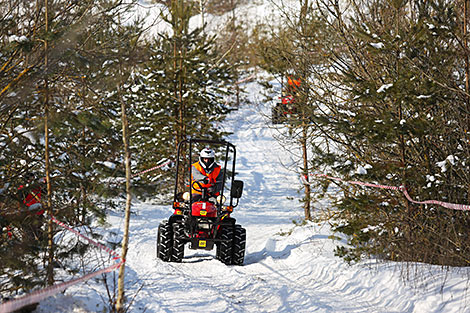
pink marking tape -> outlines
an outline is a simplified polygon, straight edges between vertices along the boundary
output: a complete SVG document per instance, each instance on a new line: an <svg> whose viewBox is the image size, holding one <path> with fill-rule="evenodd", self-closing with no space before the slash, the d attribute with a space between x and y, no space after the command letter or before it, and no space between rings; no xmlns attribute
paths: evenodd
<svg viewBox="0 0 470 313"><path fill-rule="evenodd" d="M326 178L346 183L364 186L369 187L384 189L401 191L408 200L413 203L418 204L432 204L439 205L446 208L457 210L470 210L470 205L458 204L444 202L435 200L417 201L412 199L408 193L406 187L402 185L398 187L397 186L393 186L374 184L356 181L346 181L336 177L332 177L325 174L309 174L312 176ZM301 179L304 184L310 184L304 175L301 175Z"/></svg>
<svg viewBox="0 0 470 313"><path fill-rule="evenodd" d="M151 171L155 170L171 163L171 160L168 161L162 164L151 168L138 173L132 175L132 177L138 176Z"/></svg>
<svg viewBox="0 0 470 313"><path fill-rule="evenodd" d="M37 303L46 298L63 291L67 288L90 279L98 275L112 271L120 267L120 266L126 262L113 250L87 237L56 219L53 215L50 220L67 230L86 240L97 247L107 252L112 255L114 260L119 262L103 269L93 272L69 281L53 285L40 290L38 290L23 296L0 304L0 313L6 313L15 311L25 306Z"/></svg>

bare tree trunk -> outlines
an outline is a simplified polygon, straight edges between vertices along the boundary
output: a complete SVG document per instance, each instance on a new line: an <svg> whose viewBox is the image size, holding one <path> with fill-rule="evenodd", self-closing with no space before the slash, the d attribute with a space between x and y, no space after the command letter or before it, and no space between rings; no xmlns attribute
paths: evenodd
<svg viewBox="0 0 470 313"><path fill-rule="evenodd" d="M53 268L54 254L53 231L53 226L52 217L53 213L52 209L51 192L50 170L49 149L49 141L48 118L48 109L47 96L46 94L45 113L44 121L45 127L45 172L47 191L47 197L46 210L48 217L48 228L47 232L48 236L48 254L47 277L47 281L48 285L52 285L54 282ZM47 95L47 88L46 93Z"/></svg>
<svg viewBox="0 0 470 313"><path fill-rule="evenodd" d="M178 100L180 104L180 121L179 121L181 129L181 134L182 138L186 138L186 126L184 120L186 108L185 107L185 101L183 97L184 92L183 90L184 78L186 73L185 69L183 65L183 58L185 57L184 52L180 50L180 55L179 72L181 73L179 79L179 85L178 90L179 96Z"/></svg>
<svg viewBox="0 0 470 313"><path fill-rule="evenodd" d="M468 95L470 90L469 81L469 76L470 70L468 52L468 47L467 28L467 24L468 4L468 0L464 0L464 14L463 29L464 45L465 53L464 51L465 59L465 90L467 95L466 98L466 103L468 108L469 103L469 99Z"/></svg>
<svg viewBox="0 0 470 313"><path fill-rule="evenodd" d="M240 88L238 84L236 86L236 107L238 108L240 105Z"/></svg>
<svg viewBox="0 0 470 313"><path fill-rule="evenodd" d="M48 71L48 42L46 38L44 42L44 49L45 57L44 61L45 69L44 94L44 125L45 147L45 173L47 189L47 194L46 211L49 218L48 221L48 256L46 276L47 284L52 286L54 282L53 264L54 258L53 227L52 216L52 207L50 173L50 160L48 119L49 121L49 101ZM44 0L45 8L45 32L49 32L48 13L48 0Z"/></svg>
<svg viewBox="0 0 470 313"><path fill-rule="evenodd" d="M468 40L467 36L468 32L467 30L468 24L467 20L468 12L468 4L469 0L464 0L464 11L463 32L464 42L465 70L465 86L466 96L465 94L467 112L470 111L470 98L469 100L470 84L469 79L470 73L470 66L468 44ZM469 119L468 114L466 118L467 122L467 124L466 122L467 127L466 131L468 131ZM468 191L468 200L470 203L470 186L469 184Z"/></svg>
<svg viewBox="0 0 470 313"><path fill-rule="evenodd" d="M177 72L177 66L179 66L177 62L178 50L177 44L175 40L173 49L173 53L174 61L173 59L174 81L174 98L177 103L175 115L175 126L174 124L175 132L175 147L174 151L178 151L178 148L181 141L184 140L182 130L182 125L181 125L183 117L181 98L181 94L178 94L180 83L181 77L178 77ZM177 172L177 179L179 183L177 187L180 192L184 189L183 179L184 181L184 165L183 170ZM183 163L181 164L186 164L184 158L184 152L183 154L183 159L178 161Z"/></svg>
<svg viewBox="0 0 470 313"><path fill-rule="evenodd" d="M131 173L130 158L131 158L129 146L129 131L128 120L126 110L126 105L123 99L120 86L118 86L118 91L121 103L121 107L122 131L124 150L125 159L126 179L126 204L125 213L124 230L122 246L122 253L121 257L124 261L126 258L128 249L129 231L130 216L131 202ZM118 278L118 294L116 302L116 312L124 312L124 285L125 263L123 263L120 268Z"/></svg>
<svg viewBox="0 0 470 313"><path fill-rule="evenodd" d="M205 25L204 14L204 6L205 4L203 0L199 0L200 11L201 17L201 27L203 30L203 31L205 30L205 26L204 23Z"/></svg>
<svg viewBox="0 0 470 313"><path fill-rule="evenodd" d="M307 183L305 185L305 197L304 210L305 220L311 220L311 208L310 204L311 200L311 189L309 183L308 185L309 174L308 165L307 142L307 128L308 126L304 123L302 127L302 136L300 141L302 149L303 167L302 176L303 174L305 178Z"/></svg>
<svg viewBox="0 0 470 313"><path fill-rule="evenodd" d="M308 142L308 122L306 122L307 118L305 108L302 108L302 115L301 138L300 142L302 150L303 168L302 174L306 180L305 188L304 209L305 220L312 220L311 211L311 189L310 184L308 184L309 175L308 162L307 146ZM309 0L300 0L301 12L300 11L299 24L301 29L302 35L306 34L306 30L307 16L309 5ZM303 105L307 105L306 101L308 97L305 93L302 98L304 98ZM301 75L305 77L305 72Z"/></svg>
<svg viewBox="0 0 470 313"><path fill-rule="evenodd" d="M398 144L401 162L402 168L402 184L406 187L407 179L407 149L405 141L405 137L403 133L399 133L398 138L399 144ZM413 208L408 200L405 200L406 213L405 220L406 218L405 224L406 226L404 231L406 240L410 243L413 241L414 234L412 230L414 217L413 216ZM398 35L400 28L400 20L401 14L400 9L396 9L395 32ZM395 99L394 100L398 105L398 120L402 121L404 117L402 101ZM399 50L397 47L396 52L396 65L395 69L398 76L400 69L400 59ZM396 44L399 45L398 41Z"/></svg>
<svg viewBox="0 0 470 313"><path fill-rule="evenodd" d="M176 102L180 97L178 95L178 86L177 65L177 61L178 49L176 41L176 39L173 44L173 60L174 82L174 98ZM182 113L181 112L181 103L177 103L177 105L175 115L175 120L179 122L175 123L175 134L176 138L175 142L176 146L175 145L175 150L176 152L181 138L179 121L180 121Z"/></svg>

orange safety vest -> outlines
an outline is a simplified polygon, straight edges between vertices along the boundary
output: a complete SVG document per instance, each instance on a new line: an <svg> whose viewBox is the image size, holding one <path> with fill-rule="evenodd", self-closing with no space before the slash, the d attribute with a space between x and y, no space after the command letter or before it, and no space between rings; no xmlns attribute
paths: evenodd
<svg viewBox="0 0 470 313"><path fill-rule="evenodd" d="M293 88L300 86L300 79L296 80L297 79L293 79L290 77L288 77L288 83L289 85L295 87Z"/></svg>
<svg viewBox="0 0 470 313"><path fill-rule="evenodd" d="M221 166L220 165L216 165L212 172L208 173L206 173L204 169L200 164L201 163L197 162L193 164L192 164L201 174L209 178L209 183L207 184L202 184L200 185L204 188L208 188L216 184L216 180L219 175L221 170ZM203 192L193 189L193 193L200 194ZM191 183L192 183L196 180L192 176Z"/></svg>

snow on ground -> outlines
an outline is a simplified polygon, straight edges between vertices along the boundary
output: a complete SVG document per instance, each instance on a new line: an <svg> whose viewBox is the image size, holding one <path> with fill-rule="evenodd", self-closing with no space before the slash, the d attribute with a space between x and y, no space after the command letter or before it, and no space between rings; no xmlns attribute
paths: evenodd
<svg viewBox="0 0 470 313"><path fill-rule="evenodd" d="M166 263L154 257L158 223L172 213L171 207L139 202L134 202L130 231L130 247L126 264L126 276L127 296L134 301L129 312L361 312L470 312L467 269L454 269L448 272L441 272L438 267L416 264L410 268L411 275L416 272L422 276L407 283L402 281L403 271L396 263L377 262L372 260L350 266L333 255L335 243L327 237L331 234L327 223L310 223L304 226L296 226L291 222L302 218L302 210L299 201L287 198L299 196L297 191L300 185L297 175L280 166L279 159L286 154L273 139L273 129L267 126L266 116L269 112L269 106L257 105L243 105L239 110L231 114L222 127L235 133L228 138L237 148L239 178L245 182L245 190L239 206L232 215L247 229L247 240L245 266L226 266L215 259L215 251L186 250L183 263ZM36 312L102 312L105 306L106 292L102 283L93 280L68 289L65 294L50 298L42 302ZM123 214L109 216L110 228L106 231L122 234ZM260 95L258 87L252 83L247 86L253 101ZM110 282L115 277L116 273L107 275ZM317 203L316 207L329 205L327 203Z"/></svg>

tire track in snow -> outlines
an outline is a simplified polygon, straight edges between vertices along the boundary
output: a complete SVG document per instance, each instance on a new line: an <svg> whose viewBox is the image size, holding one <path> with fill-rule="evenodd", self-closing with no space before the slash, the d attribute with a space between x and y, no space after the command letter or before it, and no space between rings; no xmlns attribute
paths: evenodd
<svg viewBox="0 0 470 313"><path fill-rule="evenodd" d="M292 220L302 218L303 212L299 202L290 200L286 197L296 197L299 186L298 176L279 165L279 160L287 154L272 138L273 130L267 127L263 118L255 107L243 106L226 121L234 133L229 139L237 148L237 178L245 182L244 194L233 215L247 230L247 240L245 266L227 266L214 259L215 252L193 251L186 248L183 263L166 263L156 259L154 243L149 240L142 240L131 249L144 249L143 253L130 252L128 260L135 279L144 279L146 285L136 299L137 307L146 312L344 312L352 313L358 312L413 312L407 307L399 307L391 295L386 303L381 302L384 296L377 295L383 291L372 286L361 286L362 279L355 277L357 269L349 269L342 261L331 256L331 246L327 242L328 232L316 226L297 228L289 236L279 236L280 231L287 232L293 228ZM133 228L142 234L150 234L155 241L158 223L169 216L168 208L158 208L154 206L141 206L142 216L133 222ZM147 297L153 297L155 301L148 303Z"/></svg>
<svg viewBox="0 0 470 313"><path fill-rule="evenodd" d="M257 265L251 264L247 267L258 267L252 272L260 277L259 266L262 266L269 270L262 277L273 293L275 288L280 299L289 298L295 294L299 299L303 299L304 304L296 307L294 311L311 311L315 308L309 299L314 298L317 304L316 311L352 312L399 312L392 309L387 309L383 307L376 309L377 303L372 304L370 296L366 290L352 283L339 283L340 279L330 270L326 269L327 264L320 265L320 272L324 276L318 277L311 264L300 263L287 265L285 258L273 258L272 253L266 253L267 257L257 261ZM279 173L273 173L274 164L276 164L285 152L279 147L273 147L272 131L267 128L261 115L252 108L245 108L245 112L240 113L245 121L249 122L249 127L237 127L238 130L243 129L245 131L235 133L234 137L236 146L242 146L240 154L257 156L258 166L251 166L257 170L267 170L264 177L279 180ZM336 298L340 304L346 301L351 303L346 309L342 304L333 307L322 299L325 294L330 298ZM284 176L289 177L287 186L292 186L294 173L286 173L284 168ZM275 309L290 312L293 308L285 302L281 307ZM253 175L254 185L259 187L257 175ZM305 247L293 245L292 249L304 249ZM249 263L251 257L248 253L246 259ZM259 166L259 163L264 164L271 164L267 166ZM247 138L255 138L248 142ZM268 236L267 243L272 239ZM270 154L266 153L266 146ZM287 285L290 291L286 292ZM273 280L272 276L279 278Z"/></svg>

